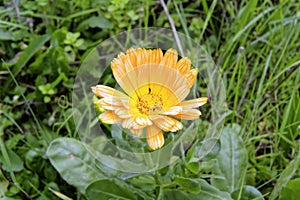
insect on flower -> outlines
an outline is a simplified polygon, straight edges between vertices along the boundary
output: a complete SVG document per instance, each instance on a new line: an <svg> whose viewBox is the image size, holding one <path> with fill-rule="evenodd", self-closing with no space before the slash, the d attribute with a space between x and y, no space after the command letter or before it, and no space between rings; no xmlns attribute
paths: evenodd
<svg viewBox="0 0 300 200"><path fill-rule="evenodd" d="M123 128L127 128L135 135L141 136L143 128L146 128L147 143L151 149L155 150L162 147L164 143L164 137L162 131L169 132L175 132L183 129L183 124L174 118L186 120L195 120L202 114L197 108L201 106L207 102L207 98L205 97L184 101L195 81L198 73L198 69L190 69L191 62L187 57L183 57L178 62L178 54L176 50L172 49L168 49L165 54L159 49L149 50L142 48L131 48L126 51L125 55L122 51L111 63L111 69L116 80L125 93L104 85L99 85L92 87L93 93L101 99L97 102L105 111L98 117L103 123L112 124L121 122Z"/></svg>

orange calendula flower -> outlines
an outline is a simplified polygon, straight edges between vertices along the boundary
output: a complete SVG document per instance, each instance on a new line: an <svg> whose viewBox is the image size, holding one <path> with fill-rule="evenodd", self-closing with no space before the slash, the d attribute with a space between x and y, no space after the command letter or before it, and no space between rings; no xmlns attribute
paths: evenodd
<svg viewBox="0 0 300 200"><path fill-rule="evenodd" d="M141 136L143 128L146 128L146 136L149 147L154 150L162 147L164 143L164 137L161 131L170 132L175 132L183 128L182 123L174 118L189 120L195 120L202 114L197 108L201 106L207 102L207 98L205 97L184 101L188 94L196 79L198 71L197 69L190 69L191 62L187 57L181 58L178 62L178 54L176 50L172 49L167 50L164 56L161 49L149 50L142 48L135 49L131 48L124 53L120 53L111 63L111 67L114 77L125 93L104 85L98 85L92 88L93 93L101 99L97 103L106 111L100 114L99 118L103 123L112 124L121 122L123 128L127 128L134 134Z"/></svg>

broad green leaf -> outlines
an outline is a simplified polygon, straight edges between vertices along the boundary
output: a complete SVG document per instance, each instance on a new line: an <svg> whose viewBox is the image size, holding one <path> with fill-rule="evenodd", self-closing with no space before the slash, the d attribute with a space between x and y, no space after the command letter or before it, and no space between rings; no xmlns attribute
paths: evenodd
<svg viewBox="0 0 300 200"><path fill-rule="evenodd" d="M221 147L220 152L217 158L217 162L213 168L213 173L214 177L212 179L212 184L221 190L225 191L230 193L242 187L246 174L247 165L248 161L247 152L242 140L232 128L226 127L222 132L220 139L221 141Z"/></svg>
<svg viewBox="0 0 300 200"><path fill-rule="evenodd" d="M163 191L163 199L167 200L171 199L169 200L189 200L191 199L188 194L184 192L177 189L166 189L164 190Z"/></svg>
<svg viewBox="0 0 300 200"><path fill-rule="evenodd" d="M188 192L195 194L197 194L201 191L201 187L198 182L199 181L189 178L179 177L175 177L174 181L181 187Z"/></svg>
<svg viewBox="0 0 300 200"><path fill-rule="evenodd" d="M182 191L178 189L164 189L163 191L163 195L164 199L185 200L201 199L208 200L230 200L232 199L229 193L222 191L221 191L217 188L209 184L204 180L200 179L197 179L197 181L199 185L201 188L201 192L198 194L194 194Z"/></svg>
<svg viewBox="0 0 300 200"><path fill-rule="evenodd" d="M50 39L50 35L43 35L32 39L28 46L24 51L20 57L12 71L14 76L17 76L18 74L21 70L38 50ZM12 79L8 79L5 84L4 88L7 88L10 83Z"/></svg>
<svg viewBox="0 0 300 200"><path fill-rule="evenodd" d="M147 191L151 192L157 187L155 178L151 175L147 174L142 174L138 176L136 176L126 180L128 183L138 188L142 189L147 192Z"/></svg>
<svg viewBox="0 0 300 200"><path fill-rule="evenodd" d="M277 199L281 190L286 186L289 181L293 176L298 169L299 169L300 163L300 152L299 150L298 155L293 161L292 160L289 164L284 170L281 174L278 180L277 179L277 183L274 188L271 194L269 199L272 200L273 200Z"/></svg>
<svg viewBox="0 0 300 200"><path fill-rule="evenodd" d="M129 187L128 188L125 184L121 184L121 182L118 182L114 180L106 179L102 179L104 180L99 180L92 183L87 187L85 193L88 199L93 200L106 200L111 199L128 200L132 200L137 199L137 195L134 194Z"/></svg>
<svg viewBox="0 0 300 200"><path fill-rule="evenodd" d="M18 172L22 170L23 168L23 162L19 156L12 150L11 149L7 149L7 153L9 160L10 163L7 163L5 158L4 160L1 150L0 153L0 159L1 167L5 170L10 172L13 171Z"/></svg>
<svg viewBox="0 0 300 200"><path fill-rule="evenodd" d="M198 195L192 196L194 197L190 199L196 199L213 200L230 200L231 198L230 194L227 192L222 191L206 182L205 180L199 179L198 180L198 181L201 187L201 191Z"/></svg>
<svg viewBox="0 0 300 200"><path fill-rule="evenodd" d="M188 153L187 158L191 162L208 161L216 158L218 155L220 151L220 142L215 138L210 138L208 139L195 144Z"/></svg>
<svg viewBox="0 0 300 200"><path fill-rule="evenodd" d="M0 40L14 40L14 37L12 33L1 28L0 29Z"/></svg>
<svg viewBox="0 0 300 200"><path fill-rule="evenodd" d="M252 186L246 185L248 186L243 186L242 191L239 189L233 192L231 195L234 200L254 200L252 199L259 200L264 200L264 199L262 195L257 189Z"/></svg>
<svg viewBox="0 0 300 200"><path fill-rule="evenodd" d="M100 28L105 29L110 28L111 24L110 23L106 18L98 16L99 17L94 16L90 17L90 18L86 20L81 22L77 28L78 31L83 30L84 30L90 27L93 28Z"/></svg>
<svg viewBox="0 0 300 200"><path fill-rule="evenodd" d="M288 199L289 200L298 200L300 196L300 187L299 189L300 183L300 178L299 178L289 181L286 187L282 189L280 196L280 199L284 200Z"/></svg>
<svg viewBox="0 0 300 200"><path fill-rule="evenodd" d="M188 171L189 170L194 174L198 174L200 170L200 162L189 162L186 167L187 167Z"/></svg>
<svg viewBox="0 0 300 200"><path fill-rule="evenodd" d="M88 152L84 144L78 140L67 138L58 138L51 142L50 146L48 147L47 154L49 158L51 163L55 168L68 183L78 188L79 191L83 193L85 189L88 185L96 180L103 179L104 175L96 168L95 164L94 159Z"/></svg>

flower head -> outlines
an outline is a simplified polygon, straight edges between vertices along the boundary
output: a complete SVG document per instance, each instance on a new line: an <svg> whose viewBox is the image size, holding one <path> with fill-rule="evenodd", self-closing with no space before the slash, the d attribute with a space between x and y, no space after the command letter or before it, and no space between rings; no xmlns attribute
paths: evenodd
<svg viewBox="0 0 300 200"><path fill-rule="evenodd" d="M98 85L92 88L93 93L101 99L97 103L106 111L100 114L99 118L103 123L112 124L121 122L123 128L127 128L134 134L141 136L143 128L146 128L146 136L149 147L154 150L163 146L164 142L164 137L161 131L170 132L175 132L183 128L182 123L175 119L194 120L198 118L202 114L197 108L201 106L207 102L207 98L205 97L184 101L188 94L196 79L198 71L197 69L190 69L191 62L187 57L183 57L178 62L178 54L176 50L172 49L167 50L164 56L161 49L149 50L142 48L135 49L131 48L124 53L120 53L111 63L111 67L114 77L125 93L104 85Z"/></svg>

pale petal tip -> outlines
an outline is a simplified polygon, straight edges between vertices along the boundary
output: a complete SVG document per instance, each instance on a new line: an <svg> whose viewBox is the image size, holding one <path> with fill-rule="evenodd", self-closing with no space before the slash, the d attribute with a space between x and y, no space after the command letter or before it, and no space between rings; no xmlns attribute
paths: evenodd
<svg viewBox="0 0 300 200"><path fill-rule="evenodd" d="M142 137L142 129L130 129L131 133L140 137L141 135Z"/></svg>
<svg viewBox="0 0 300 200"><path fill-rule="evenodd" d="M173 54L177 56L178 54L176 50L172 48L171 48L167 50L167 53L169 53Z"/></svg>
<svg viewBox="0 0 300 200"><path fill-rule="evenodd" d="M190 73L195 76L198 74L198 69L196 68L194 68L190 70Z"/></svg>
<svg viewBox="0 0 300 200"><path fill-rule="evenodd" d="M206 97L202 97L201 96L200 101L204 103L203 104L207 103L208 102L208 98Z"/></svg>
<svg viewBox="0 0 300 200"><path fill-rule="evenodd" d="M148 136L147 141L149 146L152 150L156 150L162 147L164 143L164 138L162 134L162 133L156 135L155 136L149 137Z"/></svg>
<svg viewBox="0 0 300 200"><path fill-rule="evenodd" d="M95 95L96 91L96 87L94 86L92 87L91 88L92 91Z"/></svg>

